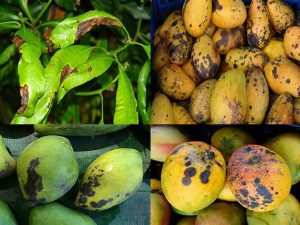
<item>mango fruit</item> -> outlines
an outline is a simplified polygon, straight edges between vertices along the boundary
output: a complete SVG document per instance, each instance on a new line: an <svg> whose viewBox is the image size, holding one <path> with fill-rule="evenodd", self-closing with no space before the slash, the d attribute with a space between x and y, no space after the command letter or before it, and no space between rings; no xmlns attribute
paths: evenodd
<svg viewBox="0 0 300 225"><path fill-rule="evenodd" d="M245 145L234 152L230 158L228 164L228 179L230 188L236 197L239 203L246 208L258 212L263 212L273 210L277 208L283 202L290 192L292 179L288 166L285 161L281 156L267 148L259 145Z"/></svg>
<svg viewBox="0 0 300 225"><path fill-rule="evenodd" d="M225 202L217 202L212 204L198 213L196 220L195 225L213 225L211 224L218 225L246 225L246 222L244 216L245 216L245 212L244 211L238 204Z"/></svg>
<svg viewBox="0 0 300 225"><path fill-rule="evenodd" d="M159 34L162 39L167 39L168 32L171 25L173 23L178 19L182 19L182 14L181 10L176 10L171 13L170 14L165 20L159 29Z"/></svg>
<svg viewBox="0 0 300 225"><path fill-rule="evenodd" d="M233 152L243 146L249 144L256 144L256 140L248 133L242 129L235 127L224 127L220 129L219 129L212 135L211 140L211 145L218 149L222 154L227 163L229 159Z"/></svg>
<svg viewBox="0 0 300 225"><path fill-rule="evenodd" d="M224 186L221 192L218 197L218 199L226 201L234 202L238 200L236 199L235 195L232 192L229 185L228 179L227 178Z"/></svg>
<svg viewBox="0 0 300 225"><path fill-rule="evenodd" d="M246 106L247 108L246 99L246 82L245 75L243 71L238 69L231 69L221 75L221 76L217 81L211 95L210 104L210 110L211 120L213 124L239 124L243 123L246 115Z"/></svg>
<svg viewBox="0 0 300 225"><path fill-rule="evenodd" d="M152 126L151 129L151 159L157 161L164 162L167 157L177 145L181 144L188 141L188 140L187 136L180 131L177 127L173 126Z"/></svg>
<svg viewBox="0 0 300 225"><path fill-rule="evenodd" d="M113 150L103 154L96 159L90 164L85 172L80 188L75 201L75 205L82 208L94 211L103 210L107 209L122 203L135 193L141 184L143 177L143 162L140 154L136 149L123 148Z"/></svg>
<svg viewBox="0 0 300 225"><path fill-rule="evenodd" d="M172 206L172 211L179 215L184 216L196 216L198 214L199 210L193 211L185 211L179 210Z"/></svg>
<svg viewBox="0 0 300 225"><path fill-rule="evenodd" d="M4 201L0 200L0 224L3 225L18 225L18 224L15 217L13 213L9 207Z"/></svg>
<svg viewBox="0 0 300 225"><path fill-rule="evenodd" d="M289 167L292 177L292 184L295 184L300 181L300 135L296 133L285 133L278 135L267 140L263 145L280 155L286 162Z"/></svg>
<svg viewBox="0 0 300 225"><path fill-rule="evenodd" d="M169 64L169 58L167 44L165 40L161 40L157 45L155 48L152 60L152 69L157 72L166 65Z"/></svg>
<svg viewBox="0 0 300 225"><path fill-rule="evenodd" d="M149 224L154 225L168 225L170 224L171 210L169 203L167 201L164 196L158 194L152 193L151 194L151 219L150 217L151 223Z"/></svg>
<svg viewBox="0 0 300 225"><path fill-rule="evenodd" d="M299 98L295 98L293 102L293 113L294 123L296 124L300 124L300 96Z"/></svg>
<svg viewBox="0 0 300 225"><path fill-rule="evenodd" d="M173 102L172 105L173 117L176 125L177 124L194 124L196 123L191 116L188 111L184 106L182 106L177 103Z"/></svg>
<svg viewBox="0 0 300 225"><path fill-rule="evenodd" d="M195 222L196 218L192 216L188 217L185 217L179 220L176 224L177 225L195 225Z"/></svg>
<svg viewBox="0 0 300 225"><path fill-rule="evenodd" d="M199 85L200 84L202 80L201 79L198 75L194 67L191 59L189 59L186 63L181 66L182 70L186 73L195 84L195 85Z"/></svg>
<svg viewBox="0 0 300 225"><path fill-rule="evenodd" d="M206 207L216 200L220 193L225 183L225 163L224 159L219 151L213 147L203 142L186 142L175 147L171 153L167 158L163 165L161 176L161 183L163 192L169 203L175 208L180 211L187 212L194 212Z"/></svg>
<svg viewBox="0 0 300 225"><path fill-rule="evenodd" d="M266 212L257 212L249 210L246 211L248 225L299 225L300 223L300 206L298 201L294 196L290 194L280 205L279 207L273 210Z"/></svg>
<svg viewBox="0 0 300 225"><path fill-rule="evenodd" d="M36 140L27 146L21 153L17 162L17 173L20 186L24 199L33 205L41 203L45 203L54 201L62 196L70 190L77 181L79 174L78 164L71 144L67 138L59 136L49 135L51 136L45 136Z"/></svg>
<svg viewBox="0 0 300 225"><path fill-rule="evenodd" d="M300 26L290 26L286 31L284 35L284 47L286 52L289 57L295 60L300 61Z"/></svg>
<svg viewBox="0 0 300 225"><path fill-rule="evenodd" d="M151 177L150 184L151 193L154 193L163 195L162 188L161 189L161 184L160 180L152 178Z"/></svg>
<svg viewBox="0 0 300 225"><path fill-rule="evenodd" d="M93 219L86 215L82 213L68 208L58 203L54 202L53 203L49 203L47 204L34 207L30 212L29 217L29 225L39 225L43 224L52 225L66 225L70 224L75 225L96 225L96 223Z"/></svg>
<svg viewBox="0 0 300 225"><path fill-rule="evenodd" d="M157 93L154 98L152 102L151 113L151 124L174 124L174 120L173 115L171 103L168 97L165 95L161 93Z"/></svg>
<svg viewBox="0 0 300 225"><path fill-rule="evenodd" d="M0 136L0 179L8 176L14 173L16 169L16 162L13 158L9 153L6 147L3 139L1 135Z"/></svg>
<svg viewBox="0 0 300 225"><path fill-rule="evenodd" d="M275 58L280 58L278 57L287 58L287 55L284 48L284 44L283 41L278 39L272 38L264 48L263 51L269 58L271 60Z"/></svg>

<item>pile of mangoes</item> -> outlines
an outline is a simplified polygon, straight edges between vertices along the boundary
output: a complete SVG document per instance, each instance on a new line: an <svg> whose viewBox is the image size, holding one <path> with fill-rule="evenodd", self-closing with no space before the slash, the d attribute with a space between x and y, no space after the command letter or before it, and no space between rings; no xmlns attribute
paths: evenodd
<svg viewBox="0 0 300 225"><path fill-rule="evenodd" d="M79 175L79 169L76 157L71 144L67 138L60 136L51 135L42 137L34 141L25 148L20 155L16 162L8 152L1 136L0 137L0 179L17 172L19 183L24 199L32 209L31 209L28 220L30 225L57 225L66 224L79 225L96 225L95 221L88 216L82 213L66 207L54 201L56 201L68 192L77 182ZM125 201L136 192L142 181L143 177L143 164L141 155L136 149L121 148L109 151L101 155L90 164L84 174L80 184L74 206L91 211L99 211L111 208ZM11 225L17 225L18 223L9 207L4 201L0 200L0 224Z"/></svg>
<svg viewBox="0 0 300 225"><path fill-rule="evenodd" d="M150 131L155 134L151 141L152 160L163 162L160 179L151 179L151 225L167 225L174 224L174 216L179 217L176 221L176 225L258 225L262 224L283 225L300 225L300 205L297 199L290 193L291 187L300 181L300 135L296 133L283 133L265 140L263 144L259 145L254 137L242 129L235 127L224 127L214 132L211 136L210 144L200 141L192 141L176 127L162 126L153 126Z"/></svg>
<svg viewBox="0 0 300 225"><path fill-rule="evenodd" d="M189 124L200 123L223 124L258 124L262 123L273 124L285 124L300 123L300 31L299 20L297 25L295 13L292 8L281 0L252 0L249 6L245 6L243 0L186 0L181 10L176 10L169 15L161 26L157 28L153 43L154 51L153 55L152 68L154 72L153 82L160 90L155 94L152 104L151 124Z"/></svg>

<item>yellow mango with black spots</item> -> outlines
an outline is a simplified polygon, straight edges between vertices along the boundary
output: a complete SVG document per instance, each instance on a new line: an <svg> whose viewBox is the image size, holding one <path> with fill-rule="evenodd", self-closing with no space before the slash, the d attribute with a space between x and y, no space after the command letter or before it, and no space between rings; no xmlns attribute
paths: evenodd
<svg viewBox="0 0 300 225"><path fill-rule="evenodd" d="M240 26L245 22L247 15L246 8L244 2L241 0L213 0L213 2L212 23L216 26L220 28L229 29Z"/></svg>
<svg viewBox="0 0 300 225"><path fill-rule="evenodd" d="M198 123L203 123L209 120L210 118L210 98L216 82L216 79L211 79L203 82L195 89L192 95L190 100L189 111L194 121Z"/></svg>
<svg viewBox="0 0 300 225"><path fill-rule="evenodd" d="M210 102L210 110L211 120L213 124L240 124L244 123L245 118L247 109L246 97L246 82L245 75L243 71L238 69L231 69L224 73L217 81L211 95Z"/></svg>
<svg viewBox="0 0 300 225"><path fill-rule="evenodd" d="M267 3L267 7L269 14L269 16L273 26L278 33L282 33L284 31L289 27L295 23L296 17L295 19L295 14L292 8L286 3L282 0L268 0Z"/></svg>
<svg viewBox="0 0 300 225"><path fill-rule="evenodd" d="M293 100L292 96L288 93L284 93L280 95L279 95L271 107L271 108L267 116L266 121L267 124L293 124Z"/></svg>
<svg viewBox="0 0 300 225"><path fill-rule="evenodd" d="M185 64L184 63L181 67L186 74L191 78L196 85L199 85L202 81L200 77L197 73L192 63L192 61L193 60L189 59L188 60Z"/></svg>
<svg viewBox="0 0 300 225"><path fill-rule="evenodd" d="M165 20L159 29L158 34L159 34L161 38L166 39L168 34L169 28L173 22L177 20L178 19L182 19L182 14L181 10L176 10L171 13L170 14Z"/></svg>
<svg viewBox="0 0 300 225"><path fill-rule="evenodd" d="M271 60L275 58L283 57L281 58L287 58L287 55L285 51L284 45L282 40L274 38L272 38L264 48L263 51L269 58Z"/></svg>
<svg viewBox="0 0 300 225"><path fill-rule="evenodd" d="M183 13L183 17L184 23L188 33L192 36L194 37L198 37L203 34L209 25L211 19L212 9L212 1L210 0L185 0L182 11Z"/></svg>
<svg viewBox="0 0 300 225"><path fill-rule="evenodd" d="M293 105L293 113L294 123L296 124L300 124L300 98L294 98Z"/></svg>
<svg viewBox="0 0 300 225"><path fill-rule="evenodd" d="M209 26L206 28L205 33L206 34L212 38L214 33L217 28L214 24L210 22Z"/></svg>
<svg viewBox="0 0 300 225"><path fill-rule="evenodd" d="M176 64L181 65L185 63L188 59L190 57L190 53L192 48L193 41L192 37L188 34L186 28L182 19L176 19L171 25L168 30L167 39L166 37L167 42L168 52L170 62Z"/></svg>
<svg viewBox="0 0 300 225"><path fill-rule="evenodd" d="M173 104L172 102L172 108L174 120L176 124L195 124L195 121L194 121L186 108L174 102Z"/></svg>
<svg viewBox="0 0 300 225"><path fill-rule="evenodd" d="M184 100L189 98L192 94L195 88L195 84L185 72L178 66L174 64L168 64L159 71L158 78L158 82L159 86L164 93L168 95L168 96L177 100Z"/></svg>
<svg viewBox="0 0 300 225"><path fill-rule="evenodd" d="M190 212L197 211L206 207L216 200L220 193L224 185L226 172L225 171L226 165L223 157L219 151L213 147L203 142L186 142L175 147L164 163L161 175L161 183L164 194L170 204L178 210Z"/></svg>
<svg viewBox="0 0 300 225"><path fill-rule="evenodd" d="M269 21L269 17L266 4L265 4L264 0L252 0L250 4L248 12L247 27L247 36L248 42L250 46L259 48L261 49L265 47L269 41L272 36L271 25Z"/></svg>
<svg viewBox="0 0 300 225"><path fill-rule="evenodd" d="M243 46L245 43L245 30L244 26L241 26L230 29L224 29L218 28L216 32L214 33L213 38L212 38L219 53L222 54L226 54L230 51L229 50Z"/></svg>
<svg viewBox="0 0 300 225"><path fill-rule="evenodd" d="M248 124L261 124L263 121L265 117L269 103L269 91L268 84L261 68L257 67L253 67L246 72L246 80L247 102L247 111L245 121Z"/></svg>
<svg viewBox="0 0 300 225"><path fill-rule="evenodd" d="M290 26L286 31L284 35L284 47L286 52L289 57L295 60L300 61L300 26Z"/></svg>
<svg viewBox="0 0 300 225"><path fill-rule="evenodd" d="M199 75L202 80L213 78L218 75L219 68L220 64L220 56L216 48L215 47L213 40L206 34L205 34L196 39L196 40L193 46L191 54L192 62L197 73Z"/></svg>
<svg viewBox="0 0 300 225"><path fill-rule="evenodd" d="M230 188L228 180L226 179L225 185L224 186L221 192L218 197L219 200L221 200L233 202L237 201L236 197L235 196L232 192Z"/></svg>
<svg viewBox="0 0 300 225"><path fill-rule="evenodd" d="M260 49L248 47L243 47L239 48L231 49L227 54L225 58L225 62L229 68L236 68L244 70L247 70L255 66L259 67L260 68L264 68L268 61L268 57Z"/></svg>
<svg viewBox="0 0 300 225"><path fill-rule="evenodd" d="M171 103L168 97L165 95L161 93L157 93L154 98L151 109L151 124L174 124L174 120L173 115Z"/></svg>
<svg viewBox="0 0 300 225"><path fill-rule="evenodd" d="M228 179L230 188L241 205L248 209L258 212L263 212L276 209L286 198L289 194L291 187L292 178L288 166L285 161L281 156L267 148L259 145L246 145L235 151L230 158L227 169L228 169Z"/></svg>
<svg viewBox="0 0 300 225"><path fill-rule="evenodd" d="M158 71L166 65L170 63L169 60L168 49L167 44L165 40L161 40L160 43L158 43L154 50L154 52L152 60L152 69L157 72Z"/></svg>
<svg viewBox="0 0 300 225"><path fill-rule="evenodd" d="M286 58L276 58L272 60L264 67L264 72L270 88L277 94L281 94L286 92L290 94L295 97L300 97L300 67L296 64L290 60Z"/></svg>

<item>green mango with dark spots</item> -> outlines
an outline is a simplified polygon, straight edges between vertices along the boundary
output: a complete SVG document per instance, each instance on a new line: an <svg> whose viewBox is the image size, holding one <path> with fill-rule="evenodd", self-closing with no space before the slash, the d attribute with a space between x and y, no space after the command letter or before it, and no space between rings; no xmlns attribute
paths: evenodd
<svg viewBox="0 0 300 225"><path fill-rule="evenodd" d="M82 213L68 208L58 203L55 202L43 205L34 207L31 211L29 217L29 225L68 225L96 225L95 221L93 219L86 215Z"/></svg>
<svg viewBox="0 0 300 225"><path fill-rule="evenodd" d="M54 201L62 196L71 189L78 179L79 173L78 165L72 146L68 139L60 136L46 136L36 140L26 147L20 156L17 162L17 175L24 199L32 205L40 203L46 203Z"/></svg>
<svg viewBox="0 0 300 225"><path fill-rule="evenodd" d="M15 218L13 213L9 207L4 201L0 200L0 225L16 225L18 224Z"/></svg>

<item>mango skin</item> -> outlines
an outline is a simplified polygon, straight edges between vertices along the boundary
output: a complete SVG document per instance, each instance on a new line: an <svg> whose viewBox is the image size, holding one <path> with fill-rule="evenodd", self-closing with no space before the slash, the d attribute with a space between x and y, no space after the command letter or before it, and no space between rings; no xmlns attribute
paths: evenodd
<svg viewBox="0 0 300 225"><path fill-rule="evenodd" d="M216 200L224 185L225 181L225 162L220 152L213 147L203 142L187 142L175 147L164 163L161 176L161 183L164 194L170 204L179 211L188 212L195 212L209 205Z"/></svg>
<svg viewBox="0 0 300 225"><path fill-rule="evenodd" d="M190 52L192 48L193 41L192 37L188 34L186 28L182 19L178 19L173 22L169 28L166 40L167 40L168 53L170 62L174 64L181 65L185 63L188 59L190 56Z"/></svg>
<svg viewBox="0 0 300 225"><path fill-rule="evenodd" d="M214 24L210 22L208 26L205 31L205 35L206 34L212 38L214 33L217 28Z"/></svg>
<svg viewBox="0 0 300 225"><path fill-rule="evenodd" d="M291 95L287 93L284 93L277 97L277 98L271 107L271 108L267 116L266 121L267 124L293 124L293 100Z"/></svg>
<svg viewBox="0 0 300 225"><path fill-rule="evenodd" d="M295 125L296 124L300 124L300 98L294 98L293 111L293 115Z"/></svg>
<svg viewBox="0 0 300 225"><path fill-rule="evenodd" d="M214 45L214 44L211 38L206 34L205 34L196 39L196 40L193 46L191 54L192 62L197 73L203 81L204 80L214 78L218 74L220 63L220 56Z"/></svg>
<svg viewBox="0 0 300 225"><path fill-rule="evenodd" d="M247 111L245 121L248 124L261 124L263 121L265 117L268 108L269 102L269 89L268 84L261 68L257 67L253 67L246 72L246 81L247 103Z"/></svg>
<svg viewBox="0 0 300 225"><path fill-rule="evenodd" d="M227 54L225 58L225 62L229 68L236 68L244 70L244 71L249 69L255 66L262 68L267 64L268 58L260 49L248 47L243 47L239 48L231 49Z"/></svg>
<svg viewBox="0 0 300 225"><path fill-rule="evenodd" d="M211 120L213 124L239 124L243 123L246 115L246 106L247 108L246 99L246 81L244 71L236 69L231 69L224 73L217 81L211 95L210 104L210 110Z"/></svg>
<svg viewBox="0 0 300 225"><path fill-rule="evenodd" d="M171 210L170 206L165 198L161 195L153 193L151 193L151 225L168 225L170 224Z"/></svg>
<svg viewBox="0 0 300 225"><path fill-rule="evenodd" d="M300 61L300 26L290 26L286 31L284 35L284 47L286 52L289 57L298 61Z"/></svg>
<svg viewBox="0 0 300 225"><path fill-rule="evenodd" d="M157 93L154 98L152 103L151 112L151 124L174 124L173 112L172 111L171 103L168 97L165 95L161 93Z"/></svg>
<svg viewBox="0 0 300 225"><path fill-rule="evenodd" d="M184 107L174 102L173 104L172 102L172 108L174 120L176 124L196 124L196 122L194 121L189 113L189 111Z"/></svg>
<svg viewBox="0 0 300 225"><path fill-rule="evenodd" d="M212 11L212 1L208 0L185 0L183 7L183 17L184 23L188 33L192 36L194 37L198 37L203 34L206 30L210 23ZM201 8L203 10L198 10Z"/></svg>
<svg viewBox="0 0 300 225"><path fill-rule="evenodd" d="M269 85L273 92L277 94L282 94L286 92L289 93L295 97L300 97L300 67L287 58L275 58L268 62L268 63L264 68L264 72Z"/></svg>
<svg viewBox="0 0 300 225"><path fill-rule="evenodd" d="M264 47L263 52L268 56L270 60L281 57L283 58L287 58L287 55L285 51L283 41L278 39L272 38L266 46Z"/></svg>
<svg viewBox="0 0 300 225"><path fill-rule="evenodd" d="M279 207L271 211L265 212L257 212L249 210L246 211L248 225L296 225L300 224L300 206L298 201L294 196L290 194L282 203Z"/></svg>
<svg viewBox="0 0 300 225"><path fill-rule="evenodd" d="M130 196L134 194L142 182L143 176L143 161L139 152L136 149L122 148L121 148L107 152L100 156L91 163L85 172L80 188L75 201L76 206L93 211L99 211L111 208L127 200Z"/></svg>
<svg viewBox="0 0 300 225"><path fill-rule="evenodd" d="M213 5L212 19L212 23L216 26L220 28L227 29L229 29L240 26L245 22L247 15L246 8L244 2L241 0L214 0Z"/></svg>
<svg viewBox="0 0 300 225"><path fill-rule="evenodd" d="M278 33L282 33L284 31L289 27L295 23L295 14L293 10L288 4L281 0L268 0L267 3L267 7L269 14L269 16L273 26Z"/></svg>
<svg viewBox="0 0 300 225"><path fill-rule="evenodd" d="M67 224L78 225L96 225L96 223L93 219L86 215L82 213L68 208L58 203L55 202L43 205L34 207L30 212L29 217L29 225L39 225L43 224L52 225L63 225Z"/></svg>
<svg viewBox="0 0 300 225"><path fill-rule="evenodd" d="M290 192L292 178L288 166L281 156L267 148L259 145L246 145L235 151L229 160L227 170L228 168L228 179L230 188L236 197L239 203L246 208L258 212L269 211L275 209L283 202Z"/></svg>
<svg viewBox="0 0 300 225"><path fill-rule="evenodd" d="M155 48L153 56L152 64L152 68L154 71L158 71L166 65L169 64L169 58L167 44L165 40L161 40L157 45Z"/></svg>
<svg viewBox="0 0 300 225"><path fill-rule="evenodd" d="M160 180L152 178L150 180L150 185L151 193L155 193L158 194L163 195L162 189L161 188L161 184Z"/></svg>
<svg viewBox="0 0 300 225"><path fill-rule="evenodd" d="M17 162L17 173L20 186L24 199L33 205L40 203L45 203L54 201L62 196L70 190L77 181L79 174L78 164L71 144L67 138L51 135L49 136L45 136L36 140L27 146L22 153L21 153Z"/></svg>
<svg viewBox="0 0 300 225"><path fill-rule="evenodd" d="M151 159L157 161L164 162L168 155L170 154L174 147L178 145L188 141L188 140L187 136L180 131L177 127L173 126L151 126Z"/></svg>
<svg viewBox="0 0 300 225"><path fill-rule="evenodd" d="M160 70L158 77L158 82L160 87L162 91L170 97L175 99L178 100L184 100L189 98L192 94L195 88L195 84L183 70L178 66L174 64L168 64Z"/></svg>
<svg viewBox="0 0 300 225"><path fill-rule="evenodd" d="M9 207L4 201L0 200L0 219L1 225L18 225L18 224L15 217L13 213Z"/></svg>
<svg viewBox="0 0 300 225"><path fill-rule="evenodd" d="M179 220L176 224L177 225L195 225L195 223L196 217L189 216L191 217L185 217Z"/></svg>
<svg viewBox="0 0 300 225"><path fill-rule="evenodd" d="M280 155L286 162L289 167L292 177L292 184L295 184L300 181L300 150L299 152L300 146L300 135L296 133L285 133L276 136L267 140L263 145Z"/></svg>
<svg viewBox="0 0 300 225"><path fill-rule="evenodd" d="M210 120L210 100L211 94L215 86L216 80L217 79L211 79L203 82L195 89L191 97L190 102L189 111L193 119L198 123L202 123Z"/></svg>
<svg viewBox="0 0 300 225"><path fill-rule="evenodd" d="M230 157L234 151L245 145L250 144L256 144L256 140L248 133L242 129L235 127L224 127L220 129L219 129L212 135L211 140L211 145L218 149L222 154L226 162L227 163Z"/></svg>
<svg viewBox="0 0 300 225"><path fill-rule="evenodd" d="M236 202L237 200L235 196L232 192L229 185L228 180L227 178L224 186L221 192L218 197L218 199L231 202Z"/></svg>
<svg viewBox="0 0 300 225"><path fill-rule="evenodd" d="M16 162L14 158L10 155L6 147L3 139L1 135L0 136L0 179L5 177L9 176L15 172L16 168Z"/></svg>
<svg viewBox="0 0 300 225"><path fill-rule="evenodd" d="M195 85L199 85L202 81L200 77L198 75L194 67L191 59L187 59L189 60L184 64L181 66L182 70L186 73L195 84Z"/></svg>
<svg viewBox="0 0 300 225"><path fill-rule="evenodd" d="M252 0L250 4L248 12L247 27L247 38L248 42L251 47L264 48L267 44L272 36L272 34L271 25L269 21L269 17L266 4L265 4L263 0Z"/></svg>
<svg viewBox="0 0 300 225"><path fill-rule="evenodd" d="M196 219L195 225L213 225L211 224L218 225L245 225L246 223L244 217L245 217L245 213L243 209L241 207L234 203L222 202L217 202L204 209L199 212Z"/></svg>
<svg viewBox="0 0 300 225"><path fill-rule="evenodd" d="M170 27L172 23L178 19L182 19L182 14L181 10L176 10L171 13L170 14L165 20L159 29L158 34L159 34L161 38L166 39L167 39L168 32Z"/></svg>
<svg viewBox="0 0 300 225"><path fill-rule="evenodd" d="M226 54L232 49L240 47L244 45L245 43L245 30L244 26L239 26L241 27L237 27L230 29L224 29L218 28L216 32L214 33L213 38L212 38L215 44L216 48L220 54Z"/></svg>

